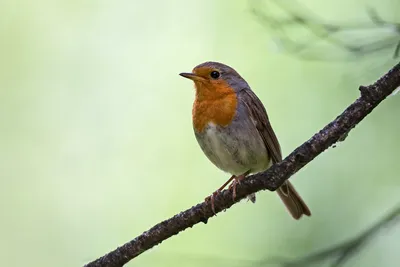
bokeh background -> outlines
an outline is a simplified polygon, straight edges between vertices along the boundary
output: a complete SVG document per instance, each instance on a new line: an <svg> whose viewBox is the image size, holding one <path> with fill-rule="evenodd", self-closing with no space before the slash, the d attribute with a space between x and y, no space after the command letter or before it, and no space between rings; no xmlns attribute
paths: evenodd
<svg viewBox="0 0 400 267"><path fill-rule="evenodd" d="M3 266L81 266L130 240L155 224L201 201L230 176L220 171L210 163L200 150L192 132L191 109L194 93L193 84L177 75L181 72L189 71L197 64L210 60L223 62L235 68L249 83L267 107L271 121L286 155L342 112L359 95L358 86L373 82L397 61L392 60L392 49L378 55L365 55L350 61L307 61L276 48L275 34L253 16L250 1L140 1L6 0L0 2L0 253ZM209 221L208 225L200 224L168 240L130 262L128 266L246 266L274 256L299 257L350 238L377 221L398 204L400 191L398 155L400 126L399 121L400 106L398 97L390 97L352 131L347 140L320 156L291 179L313 211L313 217L298 221L293 220L274 193L259 192L256 206L244 201ZM328 21L339 22L368 22L366 6L374 7L383 18L397 22L400 6L394 1L314 1L302 1L309 9ZM384 232L346 266L396 266L400 260L400 229L395 227ZM378 33L361 35L361 40L380 38Z"/></svg>

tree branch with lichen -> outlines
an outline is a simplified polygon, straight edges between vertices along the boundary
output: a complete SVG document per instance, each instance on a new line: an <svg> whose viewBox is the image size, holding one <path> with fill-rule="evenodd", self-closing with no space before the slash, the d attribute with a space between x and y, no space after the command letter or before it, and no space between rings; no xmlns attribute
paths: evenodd
<svg viewBox="0 0 400 267"><path fill-rule="evenodd" d="M232 199L232 190L224 190L215 199L215 211L218 213L229 208L250 194L263 190L275 191L279 187L294 174L324 151L338 142L344 141L349 132L400 85L400 62L371 86L360 86L360 97L343 111L338 117L304 143L297 148L282 161L272 166L266 171L250 176L243 180L236 188L236 200ZM85 265L85 267L121 267L139 255L184 230L192 227L200 222L207 223L208 220L216 215L212 211L208 203L202 202L168 219L157 224L132 240L101 257Z"/></svg>

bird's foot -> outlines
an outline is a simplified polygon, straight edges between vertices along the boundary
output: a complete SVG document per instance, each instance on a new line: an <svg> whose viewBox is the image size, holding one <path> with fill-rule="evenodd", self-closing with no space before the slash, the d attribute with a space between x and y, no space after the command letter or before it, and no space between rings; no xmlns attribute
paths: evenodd
<svg viewBox="0 0 400 267"><path fill-rule="evenodd" d="M245 178L247 174L243 174L243 175L236 176L234 177L232 182L229 187L232 191L232 199L235 200L236 196L236 186L241 183L241 181Z"/></svg>
<svg viewBox="0 0 400 267"><path fill-rule="evenodd" d="M215 215L216 215L214 203L215 199L215 197L221 193L221 190L218 189L209 196L205 198L205 202L207 203L211 203L211 208L214 214Z"/></svg>

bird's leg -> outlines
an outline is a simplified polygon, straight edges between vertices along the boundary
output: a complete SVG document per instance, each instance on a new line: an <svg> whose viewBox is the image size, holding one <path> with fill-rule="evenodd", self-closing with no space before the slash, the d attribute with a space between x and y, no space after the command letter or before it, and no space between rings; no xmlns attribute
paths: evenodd
<svg viewBox="0 0 400 267"><path fill-rule="evenodd" d="M243 179L248 175L250 171L248 171L246 172L245 173L238 176L235 176L233 181L229 187L230 190L231 188L233 192L232 193L232 197L234 201L236 197L236 188L237 184L240 184Z"/></svg>
<svg viewBox="0 0 400 267"><path fill-rule="evenodd" d="M236 179L236 177L237 176L233 175L218 189L218 191L222 191L233 179Z"/></svg>
<svg viewBox="0 0 400 267"><path fill-rule="evenodd" d="M218 189L209 196L205 198L205 202L209 202L211 203L211 207L214 214L217 214L215 213L214 200L215 198L234 178L235 180L235 176L233 174L230 179L229 179Z"/></svg>

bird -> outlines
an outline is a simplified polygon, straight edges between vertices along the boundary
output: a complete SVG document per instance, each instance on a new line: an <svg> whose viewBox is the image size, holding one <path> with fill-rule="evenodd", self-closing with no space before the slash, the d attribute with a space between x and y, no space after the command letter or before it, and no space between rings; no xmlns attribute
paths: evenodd
<svg viewBox="0 0 400 267"><path fill-rule="evenodd" d="M232 175L221 187L206 198L206 202L211 202L211 209L215 214L214 201L215 197L232 181L229 187L233 192L233 200L236 196L236 186L248 175L264 171L276 163L282 161L281 147L271 125L265 108L261 101L251 89L247 82L233 68L218 62L208 61L195 66L191 72L180 73L179 75L194 82L195 94L192 111L193 130L198 143L206 156L214 165L223 171ZM311 216L310 210L293 186L288 180L276 190L279 196L294 219L299 220L303 215ZM256 199L254 194L247 197L254 203Z"/></svg>

